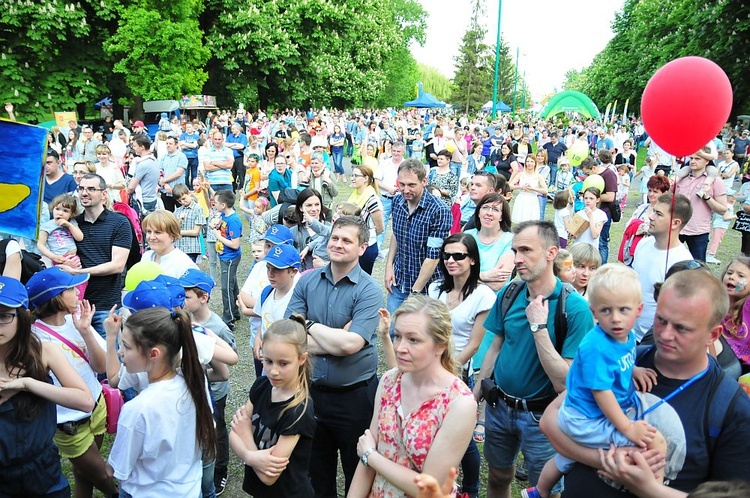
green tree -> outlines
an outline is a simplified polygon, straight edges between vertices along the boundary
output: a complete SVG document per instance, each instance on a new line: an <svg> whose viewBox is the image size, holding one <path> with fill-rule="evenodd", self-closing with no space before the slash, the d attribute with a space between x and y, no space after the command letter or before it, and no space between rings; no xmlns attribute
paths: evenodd
<svg viewBox="0 0 750 498"><path fill-rule="evenodd" d="M418 63L419 81L422 82L424 91L430 93L441 101L446 101L451 100L452 84L450 79L445 76L437 69L422 63ZM410 100L417 97L415 84Z"/></svg>
<svg viewBox="0 0 750 498"><path fill-rule="evenodd" d="M98 5L95 10L88 2L74 4L49 0L38 2L6 2L0 10L0 73L4 79L0 89L0 101L14 103L18 118L23 121L35 121L46 119L53 111L85 110L87 104L92 103L107 92L107 76L111 67L101 49L101 35L107 30L115 16L119 2L115 0Z"/></svg>
<svg viewBox="0 0 750 498"><path fill-rule="evenodd" d="M255 95L260 106L313 106L332 105L340 107L373 103L381 99L388 83L388 76L397 72L397 62L408 62L402 50L412 40L423 41L426 14L415 0L397 0L384 3L377 0L350 0L335 3L322 0L260 2L256 0L209 0L201 22L208 35L208 45L215 60L208 65L212 76L211 88L225 88L234 95L244 94L251 98Z"/></svg>
<svg viewBox="0 0 750 498"><path fill-rule="evenodd" d="M201 0L182 0L155 4L140 0L123 7L121 11L121 24L115 33L105 44L105 52L118 59L111 70L124 75L126 85L132 93L136 104L134 115L138 117L142 116L142 100L176 99L187 93L200 93L208 76L204 68L210 52L203 45L202 34L196 18L202 8Z"/></svg>

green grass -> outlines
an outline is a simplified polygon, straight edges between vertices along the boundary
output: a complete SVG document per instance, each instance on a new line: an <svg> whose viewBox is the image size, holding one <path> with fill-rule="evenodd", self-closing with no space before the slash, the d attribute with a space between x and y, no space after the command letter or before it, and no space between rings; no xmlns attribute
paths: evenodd
<svg viewBox="0 0 750 498"><path fill-rule="evenodd" d="M231 421L232 415L247 400L247 393L255 378L252 357L252 348L249 342L249 325L247 320L242 320L235 331L240 360L238 364L231 369L232 388L227 402L226 413L227 420ZM623 221L611 225L610 262L616 261L618 248L626 223L640 199L638 179L632 185L628 200L628 204L623 215ZM230 452L229 478L227 488L223 496L231 498L246 496L241 489L244 469L238 459ZM740 242L740 233L729 229L716 256L727 264L739 252ZM241 286L247 274L251 259L250 247L243 243L243 257L238 274ZM487 468L486 463L482 457L480 497L487 498L485 488L487 479ZM212 293L211 308L221 315L221 297L219 288ZM341 185L337 202L345 201L353 191L349 185ZM521 491L527 484L514 481L512 488L512 497L519 498ZM373 275L378 282L383 282L383 263L376 263ZM106 436L102 454L107 455L113 441L113 436ZM63 468L72 486L73 477L70 465L65 459ZM553 220L555 214L548 202L546 214L547 220ZM712 265L712 270L717 276L726 265ZM646 150L642 148L638 156L638 166L642 165ZM339 495L343 496L343 477L339 472ZM385 366L381 361L379 373L385 372ZM103 496L97 492L94 496ZM480 454L483 447L480 443Z"/></svg>

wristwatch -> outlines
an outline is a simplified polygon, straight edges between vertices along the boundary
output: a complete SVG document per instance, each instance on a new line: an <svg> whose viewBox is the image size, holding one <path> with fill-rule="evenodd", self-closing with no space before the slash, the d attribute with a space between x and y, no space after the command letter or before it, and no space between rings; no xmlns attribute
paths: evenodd
<svg viewBox="0 0 750 498"><path fill-rule="evenodd" d="M363 465L367 467L368 465L368 456L377 451L376 450L375 448L370 448L372 449L367 450L360 458Z"/></svg>
<svg viewBox="0 0 750 498"><path fill-rule="evenodd" d="M318 322L316 322L310 319L309 318L306 322L306 327L308 331L309 331L312 326Z"/></svg>
<svg viewBox="0 0 750 498"><path fill-rule="evenodd" d="M534 333L540 330L546 329L547 327L546 323L530 323L530 328L533 333Z"/></svg>

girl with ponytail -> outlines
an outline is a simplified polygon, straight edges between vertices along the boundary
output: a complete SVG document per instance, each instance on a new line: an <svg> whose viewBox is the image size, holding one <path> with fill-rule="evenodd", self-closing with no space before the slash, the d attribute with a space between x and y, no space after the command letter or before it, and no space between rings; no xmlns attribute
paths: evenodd
<svg viewBox="0 0 750 498"><path fill-rule="evenodd" d="M128 317L121 334L120 355L129 373L145 372L148 376L148 387L123 407L118 424L118 431L109 459L115 477L120 480L120 496L127 498L134 496L201 496L202 452L209 461L216 453L216 436L212 414L207 394L203 368L200 363L188 313L182 310L172 311L165 308L157 307L140 310ZM108 321L119 322L120 318L111 313Z"/></svg>
<svg viewBox="0 0 750 498"><path fill-rule="evenodd" d="M243 490L256 498L267 497L307 498L315 494L308 476L308 470L315 425L313 406L309 393L309 386L312 369L307 350L307 330L304 318L299 315L293 315L288 319L275 321L264 334L262 343L264 375L256 380L250 390L248 403L239 409L233 418L230 444L234 452L246 464Z"/></svg>

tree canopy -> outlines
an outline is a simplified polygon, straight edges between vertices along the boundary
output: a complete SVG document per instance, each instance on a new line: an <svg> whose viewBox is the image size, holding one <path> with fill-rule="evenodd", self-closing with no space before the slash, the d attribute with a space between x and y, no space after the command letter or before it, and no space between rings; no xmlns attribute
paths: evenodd
<svg viewBox="0 0 750 498"><path fill-rule="evenodd" d="M662 66L673 59L690 55L705 57L717 63L727 74L733 86L734 98L732 115L750 111L750 82L746 77L746 55L750 50L750 4L742 0L626 0L621 11L617 13L612 25L614 36L603 50L594 59L592 64L580 71L573 69L566 74L565 89L581 91L591 97L601 109L614 100L622 102L629 98L631 110L639 110L642 93L650 77Z"/></svg>
<svg viewBox="0 0 750 498"><path fill-rule="evenodd" d="M22 120L42 119L54 111L77 109L82 116L98 99L111 94L116 101L139 102L143 100L174 99L190 92L216 95L221 106L232 106L242 102L247 106L396 106L412 98L420 69L408 49L410 42L424 43L427 14L416 0L339 0L196 0L150 1L144 0L70 3L74 0L41 0L37 2L10 2L0 15L0 70L5 84L0 86L0 101L13 103Z"/></svg>

